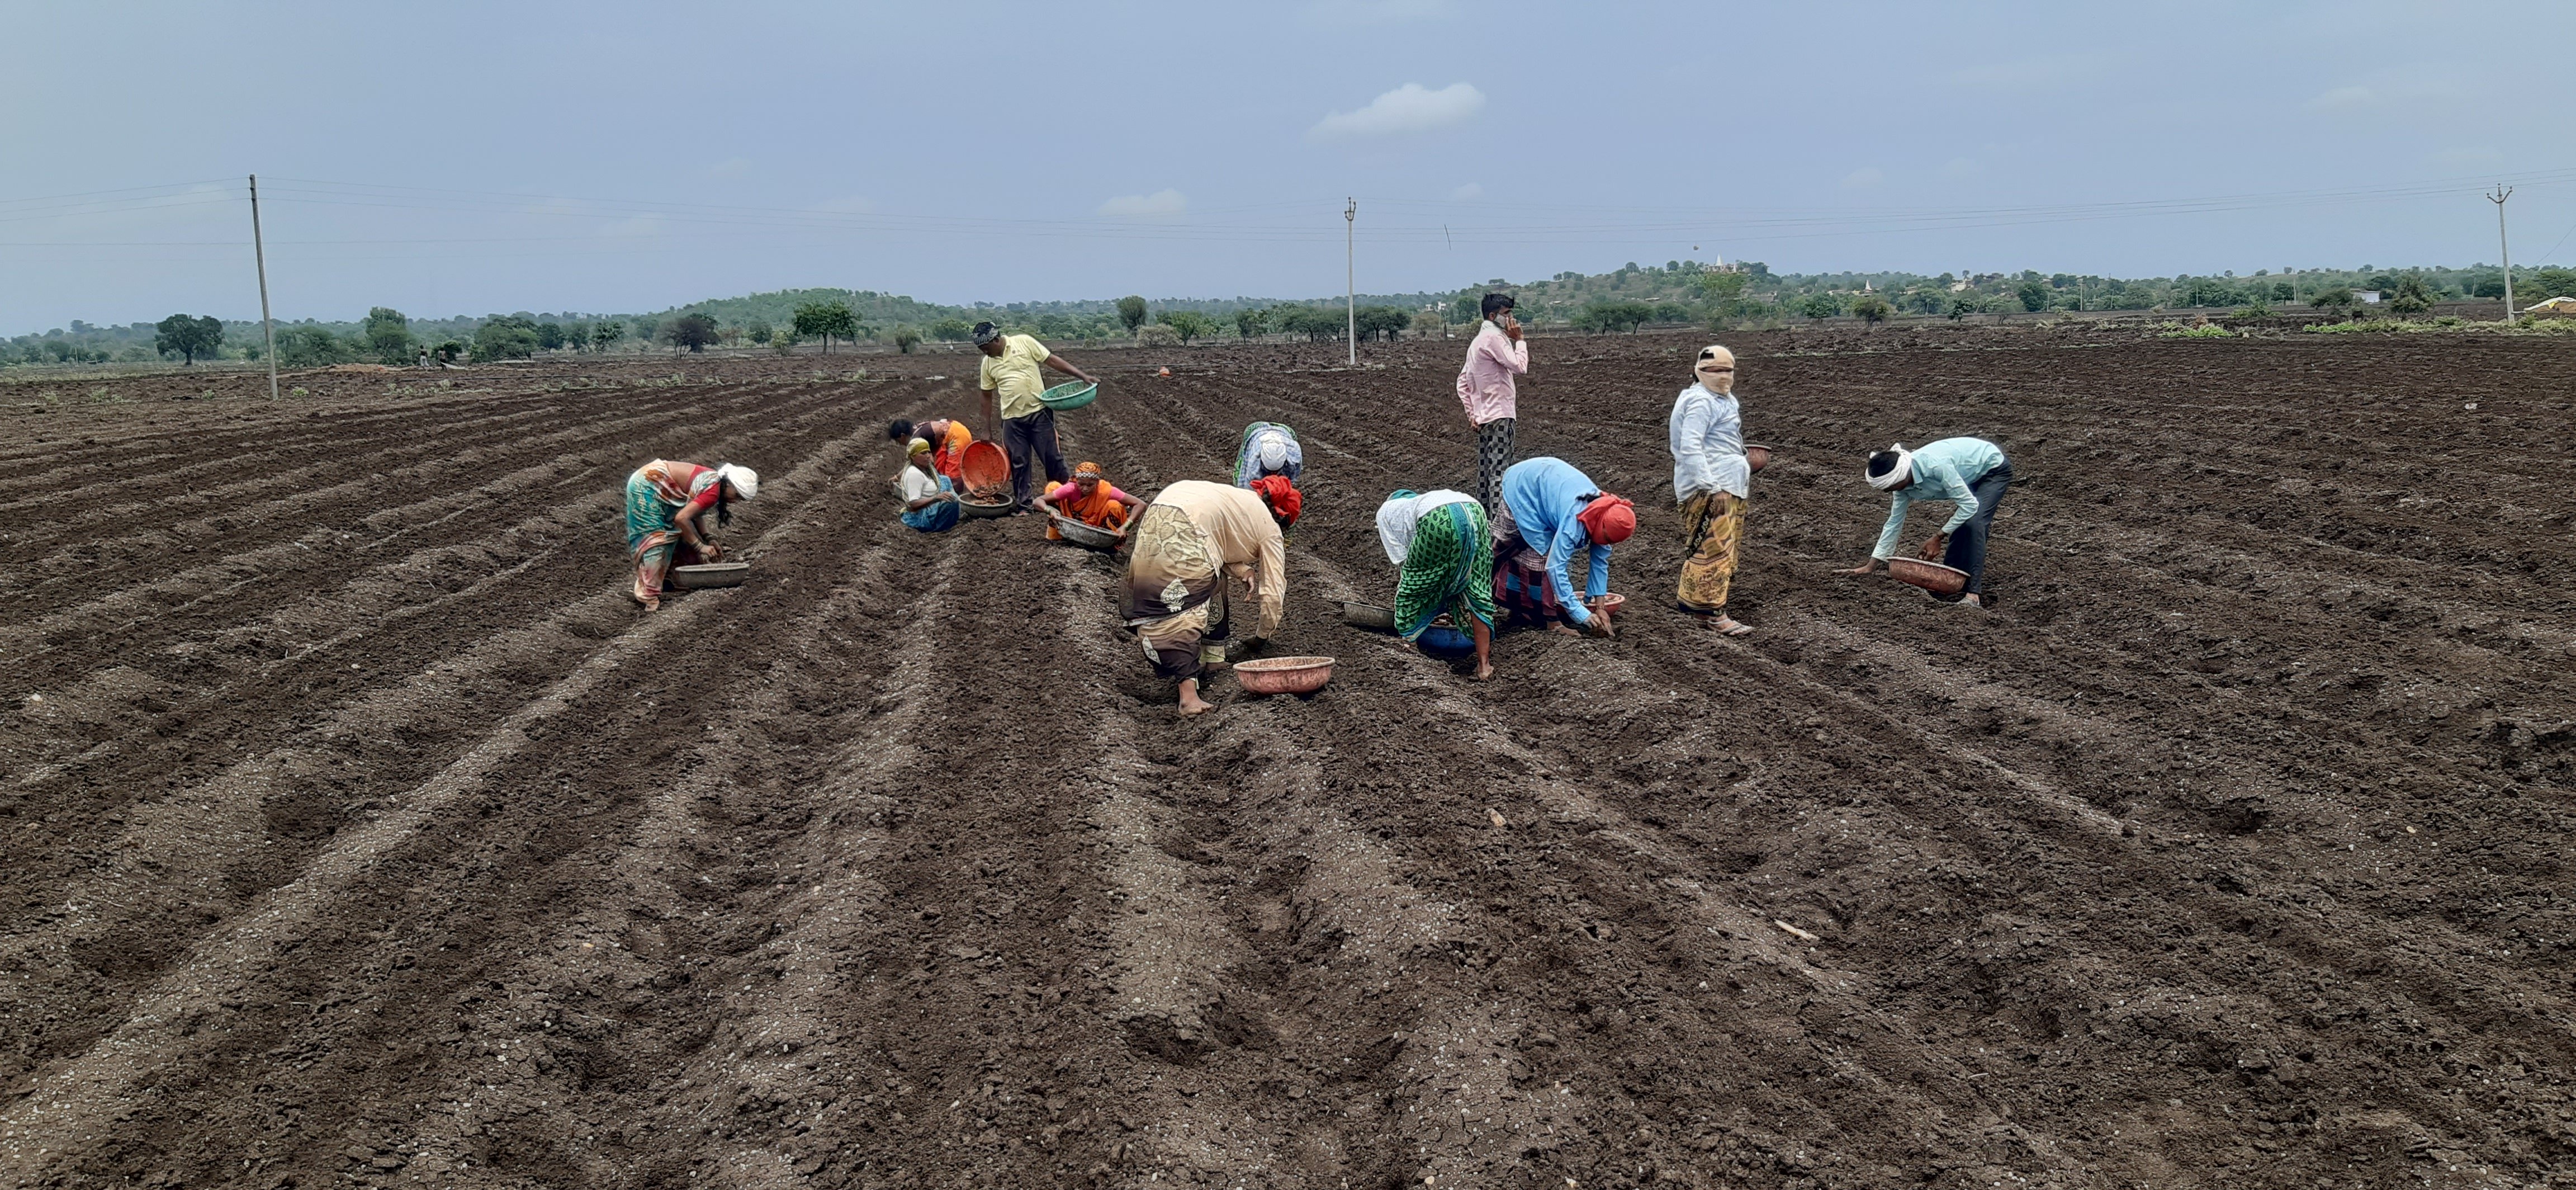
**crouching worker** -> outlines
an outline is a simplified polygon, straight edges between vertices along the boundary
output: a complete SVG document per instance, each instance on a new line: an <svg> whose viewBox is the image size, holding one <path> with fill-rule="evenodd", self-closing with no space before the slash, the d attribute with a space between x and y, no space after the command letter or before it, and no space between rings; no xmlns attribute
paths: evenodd
<svg viewBox="0 0 2576 1190"><path fill-rule="evenodd" d="M888 429L889 440L907 443L916 437L931 444L933 451L932 465L936 474L948 477L954 485L962 485L962 457L965 449L973 440L971 431L961 419L941 418L915 422L898 419L891 422Z"/></svg>
<svg viewBox="0 0 2576 1190"><path fill-rule="evenodd" d="M1495 613L1493 594L1494 549L1489 522L1482 505L1465 493L1443 489L1422 494L1400 489L1382 504L1377 514L1378 531L1387 556L1399 568L1393 619L1398 635L1437 656L1425 635L1440 614L1449 614L1452 625L1472 635L1478 681L1492 677L1491 642Z"/></svg>
<svg viewBox="0 0 2576 1190"><path fill-rule="evenodd" d="M936 453L928 440L914 437L908 442L908 463L897 478L898 491L903 503L901 519L907 526L925 533L945 532L957 525L961 514L952 480L936 471Z"/></svg>
<svg viewBox="0 0 2576 1190"><path fill-rule="evenodd" d="M1189 717L1213 709L1199 695L1201 676L1224 664L1225 642L1235 627L1227 578L1242 581L1258 610L1247 634L1253 640L1266 639L1278 629L1284 613L1284 540L1280 515L1259 492L1206 481L1180 481L1164 489L1138 517L1121 595L1121 616L1134 630L1158 677L1177 682L1180 714Z"/></svg>
<svg viewBox="0 0 2576 1190"><path fill-rule="evenodd" d="M1283 424L1255 422L1247 427L1240 446L1235 471L1235 487L1249 487L1260 478L1273 475L1284 476L1293 486L1302 476L1302 447L1292 430Z"/></svg>
<svg viewBox="0 0 2576 1190"><path fill-rule="evenodd" d="M722 561L722 550L711 541L711 531L703 515L712 508L718 526L730 523L731 502L756 499L759 481L754 470L729 463L711 467L681 461L656 459L633 471L625 485L625 522L627 543L635 568L630 597L648 611L658 610L665 580L672 565L691 565Z"/></svg>
<svg viewBox="0 0 2576 1190"><path fill-rule="evenodd" d="M1078 465L1070 482L1052 487L1038 498L1037 507L1052 518L1061 517L1123 536L1129 522L1145 504L1105 481L1104 469L1097 462L1085 461ZM1061 533L1050 519L1047 535L1050 540L1061 540Z"/></svg>
<svg viewBox="0 0 2576 1190"><path fill-rule="evenodd" d="M1882 569L1897 549L1912 501L1952 501L1954 510L1941 531L1926 541L1917 556L1924 561L1936 560L1968 574L1962 595L1933 598L1981 609L1982 581L1991 521L2013 478L2009 461L1997 445L1971 436L1939 440L1909 452L1900 444L1869 456L1864 475L1871 488L1892 493L1892 506L1869 562L1843 573L1866 575Z"/></svg>
<svg viewBox="0 0 2576 1190"><path fill-rule="evenodd" d="M1515 463L1501 474L1501 510L1492 531L1495 543L1494 595L1496 603L1520 617L1565 633L1577 629L1600 638L1614 635L1608 614L1596 608L1608 591L1608 568L1613 546L1630 538L1636 525L1632 502L1603 492L1584 473L1560 459L1541 456ZM1587 589L1583 600L1576 600L1569 578L1570 561L1577 550L1588 551Z"/></svg>

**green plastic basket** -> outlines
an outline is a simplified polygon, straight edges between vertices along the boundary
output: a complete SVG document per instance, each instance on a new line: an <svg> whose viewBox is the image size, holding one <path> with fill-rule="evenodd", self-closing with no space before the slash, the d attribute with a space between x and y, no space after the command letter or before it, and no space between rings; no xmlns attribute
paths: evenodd
<svg viewBox="0 0 2576 1190"><path fill-rule="evenodd" d="M1092 403L1097 394L1097 384L1088 382L1070 382L1047 389L1039 398L1042 404L1049 409L1059 411L1078 409Z"/></svg>

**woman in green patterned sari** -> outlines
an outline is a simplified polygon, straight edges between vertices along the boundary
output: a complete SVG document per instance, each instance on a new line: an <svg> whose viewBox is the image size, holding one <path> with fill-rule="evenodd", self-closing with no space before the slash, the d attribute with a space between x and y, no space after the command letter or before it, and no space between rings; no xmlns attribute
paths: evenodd
<svg viewBox="0 0 2576 1190"><path fill-rule="evenodd" d="M1436 656L1448 651L1433 647L1437 638L1457 639L1461 629L1472 638L1478 681L1491 677L1491 638L1495 614L1492 591L1494 547L1486 514L1473 497L1449 489L1423 493L1400 489L1378 509L1377 522L1382 544L1399 570L1394 618L1398 634ZM1434 631L1434 620L1445 613L1456 627Z"/></svg>

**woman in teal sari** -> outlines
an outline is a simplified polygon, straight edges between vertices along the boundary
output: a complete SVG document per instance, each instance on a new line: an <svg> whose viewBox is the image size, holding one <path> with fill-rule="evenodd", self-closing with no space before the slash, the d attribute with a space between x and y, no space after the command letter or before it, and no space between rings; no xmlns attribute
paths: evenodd
<svg viewBox="0 0 2576 1190"><path fill-rule="evenodd" d="M1495 609L1492 592L1494 553L1489 523L1483 507L1471 495L1447 490L1419 493L1400 489L1381 505L1376 517L1382 545L1399 572L1394 617L1397 634L1435 656L1465 652L1452 644L1462 635L1472 638L1477 680L1489 679L1493 672L1490 658ZM1455 627L1436 629L1433 622L1445 612Z"/></svg>

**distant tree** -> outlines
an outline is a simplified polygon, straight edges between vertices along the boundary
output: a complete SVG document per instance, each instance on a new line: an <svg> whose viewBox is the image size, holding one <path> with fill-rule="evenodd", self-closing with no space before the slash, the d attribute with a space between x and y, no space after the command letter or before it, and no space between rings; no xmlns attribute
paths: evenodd
<svg viewBox="0 0 2576 1190"><path fill-rule="evenodd" d="M2270 300L2277 301L2289 301L2295 298L2295 289L2288 280L2273 282L2270 293Z"/></svg>
<svg viewBox="0 0 2576 1190"><path fill-rule="evenodd" d="M2309 298L2309 305L2322 308L2343 308L2352 306L2355 300L2352 292L2348 287L2334 286L2317 291Z"/></svg>
<svg viewBox="0 0 2576 1190"><path fill-rule="evenodd" d="M1135 333L1136 344L1141 347L1177 347L1182 343L1177 330L1168 325L1158 323L1139 326Z"/></svg>
<svg viewBox="0 0 2576 1190"><path fill-rule="evenodd" d="M1690 309L1678 302L1664 301L1654 304L1651 320L1658 323L1679 323L1691 321Z"/></svg>
<svg viewBox="0 0 2576 1190"><path fill-rule="evenodd" d="M564 328L560 324L550 321L537 323L535 331L539 349L551 351L562 347L566 337Z"/></svg>
<svg viewBox="0 0 2576 1190"><path fill-rule="evenodd" d="M1595 299L1584 306L1574 319L1576 327L1596 334L1622 330L1632 333L1653 315L1653 306L1643 302L1613 299Z"/></svg>
<svg viewBox="0 0 2576 1190"><path fill-rule="evenodd" d="M1447 330L1446 322L1437 310L1425 310L1415 313L1412 317L1410 329L1417 338L1429 339L1443 337Z"/></svg>
<svg viewBox="0 0 2576 1190"><path fill-rule="evenodd" d="M278 336L277 360L284 367L316 367L349 362L355 353L353 345L323 328L316 326L293 326Z"/></svg>
<svg viewBox="0 0 2576 1190"><path fill-rule="evenodd" d="M928 332L931 338L944 342L961 342L972 338L972 325L962 317L950 316L938 320L929 325Z"/></svg>
<svg viewBox="0 0 2576 1190"><path fill-rule="evenodd" d="M599 321L599 325L590 328L590 346L593 351L606 351L618 341L626 337L626 324L613 318L604 318Z"/></svg>
<svg viewBox="0 0 2576 1190"><path fill-rule="evenodd" d="M2437 296L2421 274L2410 273L2398 279L2388 303L2390 311L2400 314L2418 314L2430 311Z"/></svg>
<svg viewBox="0 0 2576 1190"><path fill-rule="evenodd" d="M1201 336L1212 334L1216 328L1214 321L1200 312L1187 310L1177 311L1166 310L1157 321L1173 328L1185 345Z"/></svg>
<svg viewBox="0 0 2576 1190"><path fill-rule="evenodd" d="M705 347L718 341L719 329L716 320L706 313L693 311L682 314L666 323L662 329L662 340L677 348L685 348L691 353L702 353Z"/></svg>
<svg viewBox="0 0 2576 1190"><path fill-rule="evenodd" d="M1145 322L1147 315L1147 304L1141 296L1131 295L1117 299L1116 304L1117 315L1129 333L1133 334Z"/></svg>
<svg viewBox="0 0 2576 1190"><path fill-rule="evenodd" d="M565 346L576 353L580 351L591 341L592 327L585 323L576 322L564 324Z"/></svg>
<svg viewBox="0 0 2576 1190"><path fill-rule="evenodd" d="M899 352L909 354L922 340L922 336L918 329L908 324L899 324L893 332L892 339Z"/></svg>
<svg viewBox="0 0 2576 1190"><path fill-rule="evenodd" d="M1814 321L1836 316L1842 312L1841 302L1833 295L1824 291L1807 295L1794 306L1796 312Z"/></svg>
<svg viewBox="0 0 2576 1190"><path fill-rule="evenodd" d="M1234 312L1234 322L1240 337L1247 340L1257 339L1268 330L1271 316L1268 311L1251 307L1245 307Z"/></svg>
<svg viewBox="0 0 2576 1190"><path fill-rule="evenodd" d="M514 315L497 315L486 318L476 329L471 346L474 359L479 363L532 357L537 349L536 327L533 320Z"/></svg>
<svg viewBox="0 0 2576 1190"><path fill-rule="evenodd" d="M408 326L408 320L400 311L387 307L373 307L362 322L359 333L366 353L378 363L397 365L412 363L417 349L417 341Z"/></svg>
<svg viewBox="0 0 2576 1190"><path fill-rule="evenodd" d="M1743 311L1744 296L1749 279L1748 275L1739 271L1711 271L1700 274L1697 284L1703 298L1709 303L1712 325L1721 327L1741 315Z"/></svg>
<svg viewBox="0 0 2576 1190"><path fill-rule="evenodd" d="M809 302L797 306L794 313L794 327L799 337L819 337L824 341L824 354L829 354L833 337L855 340L860 333L856 318L848 305L838 300Z"/></svg>
<svg viewBox="0 0 2576 1190"><path fill-rule="evenodd" d="M222 321L212 316L194 317L175 313L156 325L155 348L162 355L177 353L183 355L183 366L193 366L194 358L199 355L214 356L220 347L223 335Z"/></svg>
<svg viewBox="0 0 2576 1190"><path fill-rule="evenodd" d="M2576 295L2576 270L2562 267L2548 267L2535 270L2517 281L2515 295L2518 300L2545 300L2552 297Z"/></svg>
<svg viewBox="0 0 2576 1190"><path fill-rule="evenodd" d="M764 320L755 319L745 329L745 335L753 344L764 345L770 343L773 336L772 327Z"/></svg>
<svg viewBox="0 0 2576 1190"><path fill-rule="evenodd" d="M2050 287L2044 280L2032 279L2024 281L2016 287L2015 294L2026 311L2037 312L2047 310L2052 295Z"/></svg>
<svg viewBox="0 0 2576 1190"><path fill-rule="evenodd" d="M1411 315L1401 308L1383 305L1357 307L1354 315L1358 334L1362 340L1379 339L1394 341L1411 322Z"/></svg>
<svg viewBox="0 0 2576 1190"><path fill-rule="evenodd" d="M1881 323L1894 314L1894 308L1885 298L1875 293L1868 293L1853 301L1850 312L1872 326ZM2024 296L2025 305L2028 299Z"/></svg>

